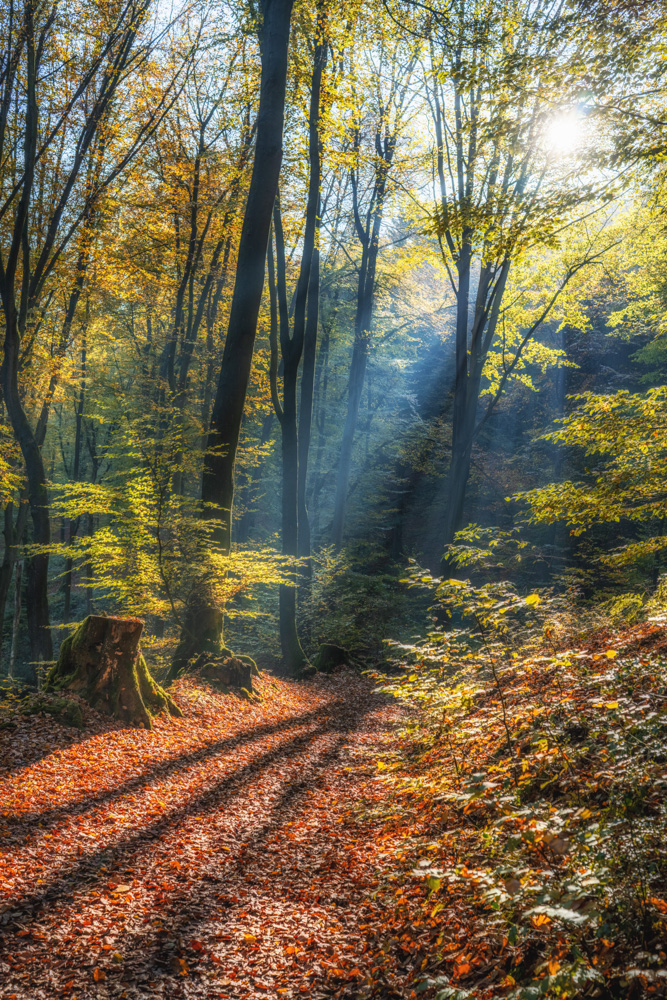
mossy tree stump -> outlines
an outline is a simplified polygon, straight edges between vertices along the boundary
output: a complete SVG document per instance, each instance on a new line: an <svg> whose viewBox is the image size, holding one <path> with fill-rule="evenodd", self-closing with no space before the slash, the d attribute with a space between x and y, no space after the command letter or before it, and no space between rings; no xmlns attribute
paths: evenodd
<svg viewBox="0 0 667 1000"><path fill-rule="evenodd" d="M152 679L140 649L143 622L139 619L89 615L62 644L58 661L50 671L45 686L46 690L66 690L80 695L96 710L127 722L152 728L152 716L163 710L176 717L180 717L182 713L165 691Z"/></svg>

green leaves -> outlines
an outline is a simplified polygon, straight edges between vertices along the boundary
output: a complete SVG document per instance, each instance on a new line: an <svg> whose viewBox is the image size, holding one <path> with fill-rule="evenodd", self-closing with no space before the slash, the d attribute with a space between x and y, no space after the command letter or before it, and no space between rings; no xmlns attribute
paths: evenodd
<svg viewBox="0 0 667 1000"><path fill-rule="evenodd" d="M575 399L579 404L570 415L561 420L559 428L544 439L571 448L582 448L584 455L596 458L598 467L590 471L586 469L587 479L579 482L566 481L516 494L514 498L528 504L531 523L543 525L565 520L574 536L583 534L596 525L629 522L646 526L648 537L625 542L621 536L615 549L600 556L600 563L610 566L625 566L667 549L667 538L659 527L667 512L667 386L660 386L642 394L632 394L625 390L607 395L585 394Z"/></svg>

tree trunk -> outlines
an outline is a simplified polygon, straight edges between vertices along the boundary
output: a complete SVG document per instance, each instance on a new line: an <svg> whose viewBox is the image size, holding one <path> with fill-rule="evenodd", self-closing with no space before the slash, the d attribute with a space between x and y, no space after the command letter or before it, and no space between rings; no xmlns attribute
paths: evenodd
<svg viewBox="0 0 667 1000"><path fill-rule="evenodd" d="M46 690L64 690L81 695L93 708L105 714L152 729L152 715L164 710L173 717L181 717L182 713L169 696L150 676L139 645L144 623L137 618L119 618L91 615L63 642L58 660L47 677Z"/></svg>
<svg viewBox="0 0 667 1000"><path fill-rule="evenodd" d="M298 505L298 555L309 560L305 572L309 578L313 570L310 562L311 548L311 538L310 523L306 499L306 492L308 473L308 463L312 433L312 425L319 300L319 254L317 247L313 253L308 298L308 311L305 334L299 418L297 507Z"/></svg>
<svg viewBox="0 0 667 1000"><path fill-rule="evenodd" d="M353 208L357 233L363 248L358 284L354 342L348 387L348 405L340 452L332 530L332 541L337 551L342 547L354 440L369 353L380 233L383 220L387 180L395 149L396 134L383 140L379 130L376 134L376 147L383 153L376 167L371 206L366 214L367 219L365 228L361 221L358 199L358 178L352 173Z"/></svg>
<svg viewBox="0 0 667 1000"><path fill-rule="evenodd" d="M321 158L319 124L322 78L327 51L321 10L318 19L318 42L315 49L309 112L309 151L310 173L302 254L295 296L294 318L290 337L285 268L285 251L279 200L274 209L274 226L277 256L278 293L280 321L280 343L284 369L282 409L278 408L281 431L282 457L282 547L284 555L296 557L299 553L299 537L303 541L303 530L299 520L302 512L307 530L307 512L305 506L305 475L310 436L317 323L317 302L319 275L316 258L316 245L320 204ZM280 585L279 594L279 626L284 669L293 676L300 675L308 663L299 639L296 620L297 574L295 570L293 583ZM303 373L301 420L297 425L297 387L299 367L304 350L307 328L309 333L308 356L308 370ZM271 260L269 256L269 280L273 283ZM272 322L275 323L275 309L272 309ZM275 364L271 368L275 379Z"/></svg>
<svg viewBox="0 0 667 1000"><path fill-rule="evenodd" d="M87 355L87 316L83 334L81 350L80 384L75 417L75 443L71 481L79 483L81 468L82 438L83 428L83 417L85 402L85 390ZM73 561L71 557L66 559L66 566L63 580L64 606L63 618L65 622L69 622L71 618L71 596ZM80 521L80 516L69 520L69 545L71 546L78 532Z"/></svg>
<svg viewBox="0 0 667 1000"><path fill-rule="evenodd" d="M457 531L462 528L465 499L474 442L478 431L477 416L483 369L496 329L509 269L509 261L504 262L496 282L493 295L488 295L490 280L488 269L480 275L469 356L462 353L467 341L470 252L466 250L464 262L468 274L460 273L457 318L457 358L452 446L452 457L447 482L447 508L442 539L443 547L451 544ZM497 401L497 396L487 408L487 418ZM440 568L447 572L447 560L443 559ZM465 299L464 306L460 306L462 293Z"/></svg>
<svg viewBox="0 0 667 1000"><path fill-rule="evenodd" d="M347 498L351 469L353 448L370 346L370 333L374 293L377 246L366 265L362 267L359 286L357 312L355 324L355 336L348 385L348 404L340 451L332 532L332 541L337 551L342 547L346 514Z"/></svg>
<svg viewBox="0 0 667 1000"><path fill-rule="evenodd" d="M326 13L321 1L318 5L317 38L314 55L309 114L309 187L304 240L304 258L302 262L307 265L307 278L303 292L304 300L307 293L307 311L304 319L303 358L298 433L298 470L297 495L298 555L309 558L311 553L310 527L306 499L307 472L311 437L320 288L319 234L321 213L322 145L319 128L322 96L322 82L327 59L328 45L326 34ZM309 559L307 574L311 572Z"/></svg>
<svg viewBox="0 0 667 1000"><path fill-rule="evenodd" d="M8 314L5 339L5 353L2 368L2 386L6 407L16 439L21 449L26 468L28 487L28 495L33 526L33 543L47 547L51 541L51 528L48 504L47 478L39 444L26 416L20 397L18 385L18 361L20 341L17 316L13 303L9 303L6 310ZM27 612L31 657L32 662L52 661L53 653L49 616L48 591L48 554L44 552L31 557L27 565L28 591Z"/></svg>
<svg viewBox="0 0 667 1000"><path fill-rule="evenodd" d="M282 548L285 555L296 556L298 535L297 505L298 450L296 408L297 359L296 364L285 364L283 416L281 420L282 442ZM279 591L279 620L281 647L284 667L290 675L298 676L308 663L298 636L296 620L296 601L297 589L295 584L281 584Z"/></svg>
<svg viewBox="0 0 667 1000"><path fill-rule="evenodd" d="M10 587L14 560L14 535L13 512L14 505L11 501L4 509L4 548L3 561L0 567L0 675L2 671L2 660L5 614L6 605Z"/></svg>
<svg viewBox="0 0 667 1000"><path fill-rule="evenodd" d="M194 586L188 598L179 643L175 652L166 681L168 684L186 670L191 662L202 652L221 653L223 649L223 612L218 606L212 590L203 581Z"/></svg>
<svg viewBox="0 0 667 1000"><path fill-rule="evenodd" d="M8 675L11 678L15 677L16 671L16 664L18 648L18 639L20 631L20 622L22 599L22 576L23 562L20 560L16 562L14 609Z"/></svg>
<svg viewBox="0 0 667 1000"><path fill-rule="evenodd" d="M202 578L193 588L188 599L179 643L173 658L167 678L167 684L184 673L195 672L209 680L214 680L227 687L234 687L246 692L249 697L253 697L252 676L260 675L255 662L248 656L235 654L223 644L224 614L217 601L214 589Z"/></svg>
<svg viewBox="0 0 667 1000"><path fill-rule="evenodd" d="M274 265L273 246L269 246L268 262L271 324L270 341L271 350L270 383L273 402L281 427L282 488L281 493L281 529L283 554L296 558L298 543L298 464L297 389L298 371L303 348L305 313L305 300L303 280L308 281L305 261L309 240L304 236L304 248L296 297L297 304L293 333L291 337L287 299L285 249L279 201L277 199L274 211L274 230L277 255L277 269ZM296 578L293 584L281 584L279 591L279 629L284 668L290 675L298 676L308 663L298 637L296 621ZM280 343L283 366L283 404L278 399L277 370L278 314L280 318ZM305 230L308 236L308 219Z"/></svg>
<svg viewBox="0 0 667 1000"><path fill-rule="evenodd" d="M250 372L265 273L265 264L271 218L277 190L281 163L285 99L291 14L294 0L264 0L261 4L262 23L260 30L262 65L256 143L252 174L239 245L236 274L227 335L212 415L202 479L202 499L205 515L216 520L216 538L226 552L230 549L234 483L233 472Z"/></svg>
<svg viewBox="0 0 667 1000"><path fill-rule="evenodd" d="M319 534L321 516L320 505L320 496L325 482L326 474L322 473L322 469L326 439L326 411L328 396L329 366L330 330L325 325L317 362L315 377L314 409L315 423L317 430L317 446L312 474L312 490L310 500L310 507L311 513L309 523L311 539Z"/></svg>

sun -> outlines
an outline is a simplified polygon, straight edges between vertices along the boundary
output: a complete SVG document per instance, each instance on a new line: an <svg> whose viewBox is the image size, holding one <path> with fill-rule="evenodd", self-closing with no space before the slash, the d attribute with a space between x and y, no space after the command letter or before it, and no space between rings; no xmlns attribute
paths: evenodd
<svg viewBox="0 0 667 1000"><path fill-rule="evenodd" d="M561 111L552 117L546 124L543 135L543 143L546 150L552 157L567 157L573 155L582 143L583 133L581 117L575 110Z"/></svg>

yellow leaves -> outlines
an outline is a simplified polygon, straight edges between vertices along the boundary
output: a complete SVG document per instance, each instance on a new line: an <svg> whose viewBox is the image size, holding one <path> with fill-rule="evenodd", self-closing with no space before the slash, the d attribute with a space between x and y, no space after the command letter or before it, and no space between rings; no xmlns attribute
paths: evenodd
<svg viewBox="0 0 667 1000"><path fill-rule="evenodd" d="M541 600L538 594L532 594L525 598L525 604L530 607L535 607L540 604Z"/></svg>
<svg viewBox="0 0 667 1000"><path fill-rule="evenodd" d="M257 942L257 937L250 933L244 933L244 940L246 944L253 944Z"/></svg>
<svg viewBox="0 0 667 1000"><path fill-rule="evenodd" d="M547 926L551 923L551 918L545 914L541 913L539 914L530 916L531 922L536 929Z"/></svg>

